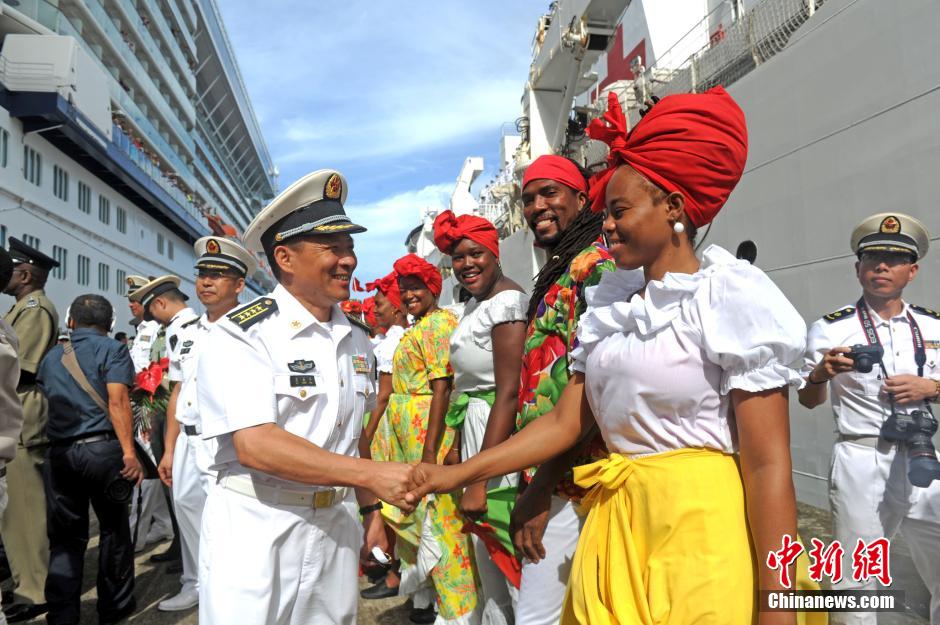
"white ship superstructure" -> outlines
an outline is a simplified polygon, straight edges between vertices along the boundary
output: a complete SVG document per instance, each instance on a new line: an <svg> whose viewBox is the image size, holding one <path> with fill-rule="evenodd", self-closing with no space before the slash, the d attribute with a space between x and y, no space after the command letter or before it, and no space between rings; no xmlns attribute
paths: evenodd
<svg viewBox="0 0 940 625"><path fill-rule="evenodd" d="M125 329L129 315L122 303L126 275L180 274L184 290L193 295L193 241L204 234L240 234L253 216L275 194L277 173L260 132L215 0L1 0L0 17L0 245L13 235L60 261L45 290L62 312L78 293L98 292L117 304L118 329ZM259 272L250 283L250 290L261 291L267 278Z"/></svg>
<svg viewBox="0 0 940 625"><path fill-rule="evenodd" d="M884 3L878 0L620 0L620 13L608 24L612 1L564 0L554 4L538 25L530 74L523 90L517 150L503 156L499 175L483 189L476 205L461 210L484 215L501 225L503 268L522 284L529 284L541 261L519 216L519 186L524 166L543 153L561 153L592 167L602 163L607 147L584 138L584 127L606 107L606 91L615 91L634 124L648 96L705 90L717 84L725 85L747 115L750 149L745 175L713 226L699 233L699 246L716 243L732 251L750 247L758 264L781 288L809 322L855 301L860 294L848 241L851 230L864 216L893 209L916 216L930 229L933 243L940 239L940 213L932 205L940 190L940 66L932 62L940 53L935 30L940 21L940 3L929 0ZM834 431L831 413L823 407L811 412L791 402L794 476L800 501L828 508L827 482ZM940 304L940 255L933 250L921 263L921 277L904 292L907 300L936 309ZM604 32L610 33L604 50L596 54L587 43L598 45ZM451 277L445 284L445 297L454 296L456 285ZM594 53L593 66L584 66Z"/></svg>

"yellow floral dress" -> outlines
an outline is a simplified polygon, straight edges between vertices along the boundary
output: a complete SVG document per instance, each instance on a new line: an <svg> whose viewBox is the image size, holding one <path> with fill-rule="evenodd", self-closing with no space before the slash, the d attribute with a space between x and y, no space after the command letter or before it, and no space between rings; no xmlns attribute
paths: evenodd
<svg viewBox="0 0 940 625"><path fill-rule="evenodd" d="M458 493L436 495L427 499L411 514L404 514L397 508L385 506L381 512L397 535L396 550L405 567L418 566L425 567L436 591L439 616L448 621L461 622L475 610L477 603L477 586L471 548L467 534L462 533L463 519L457 508ZM438 309L417 321L403 336L395 353L392 380L393 389L384 417L391 435L384 446L383 455L389 460L412 463L421 461L425 441L432 395L430 380L454 376L449 361L449 338L459 323L451 311ZM455 431L447 426L438 453L439 464L454 445Z"/></svg>

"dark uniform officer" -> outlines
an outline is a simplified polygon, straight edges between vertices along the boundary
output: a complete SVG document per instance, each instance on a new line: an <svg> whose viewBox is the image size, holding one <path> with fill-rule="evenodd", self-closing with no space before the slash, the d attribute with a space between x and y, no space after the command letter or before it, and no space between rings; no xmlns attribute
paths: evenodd
<svg viewBox="0 0 940 625"><path fill-rule="evenodd" d="M13 328L19 340L19 359L21 372L17 391L23 406L24 422L15 458L8 468L9 505L0 526L14 580L14 604L5 611L12 623L43 613L43 591L48 563L48 544L45 525L46 505L42 482L42 468L47 440L45 430L47 409L46 402L35 383L35 375L42 357L56 343L58 322L56 309L43 290L50 269L58 266L58 262L15 238L10 238L9 246L14 265L13 276L3 292L16 298L16 303L3 319Z"/></svg>
<svg viewBox="0 0 940 625"><path fill-rule="evenodd" d="M127 506L133 485L128 479L138 480L140 472L133 445L132 419L128 393L135 380L134 366L125 346L107 336L114 310L102 296L82 294L71 304L69 326L72 331L70 344L55 346L42 361L36 378L49 401L48 436L50 444L45 470L50 548L50 560L45 592L49 610L47 618L50 625L78 624L79 618L83 563L88 539L89 504L93 507L100 526L99 565L97 583L99 620L103 623L115 621L133 611L134 561ZM70 347L81 372L69 371Z"/></svg>

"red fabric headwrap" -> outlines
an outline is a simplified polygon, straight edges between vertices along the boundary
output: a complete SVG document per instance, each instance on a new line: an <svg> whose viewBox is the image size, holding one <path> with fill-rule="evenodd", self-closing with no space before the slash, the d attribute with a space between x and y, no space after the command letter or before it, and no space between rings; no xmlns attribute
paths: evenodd
<svg viewBox="0 0 940 625"><path fill-rule="evenodd" d="M616 95L609 92L608 110L602 118L593 120L587 130L588 135L609 145L608 169L592 177L590 197L593 211L604 210L607 185L618 166L626 164L668 193L679 192L685 197L685 212L697 227L711 223L742 176L747 156L747 132L744 113L727 92L719 85L703 94L681 94L667 96L653 106L628 135L626 131L627 123Z"/></svg>
<svg viewBox="0 0 940 625"><path fill-rule="evenodd" d="M395 261L393 266L399 277L414 276L421 280L435 296L439 296L442 289L442 276L437 268L415 254L411 253Z"/></svg>
<svg viewBox="0 0 940 625"><path fill-rule="evenodd" d="M396 272L392 271L387 275L365 285L365 290L368 291L376 290L382 293L396 309L401 309L401 298L398 283L398 276Z"/></svg>
<svg viewBox="0 0 940 625"><path fill-rule="evenodd" d="M362 301L362 311L364 320L371 328L378 328L378 322L375 313L375 300L373 296L371 296Z"/></svg>
<svg viewBox="0 0 940 625"><path fill-rule="evenodd" d="M544 155L539 157L529 165L525 172L522 186L523 190L530 181L538 179L545 179L557 181L577 191L588 193L587 183L579 169L569 159L555 155Z"/></svg>
<svg viewBox="0 0 940 625"><path fill-rule="evenodd" d="M485 247L499 259L499 245L498 232L490 221L481 217L470 215L455 216L451 210L445 210L436 217L433 226L433 235L435 244L442 253L451 255L455 246L465 237Z"/></svg>

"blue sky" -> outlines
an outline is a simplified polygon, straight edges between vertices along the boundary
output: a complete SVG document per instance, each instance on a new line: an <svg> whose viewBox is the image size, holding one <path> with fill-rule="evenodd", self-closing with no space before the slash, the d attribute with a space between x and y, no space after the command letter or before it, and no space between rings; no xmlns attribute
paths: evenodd
<svg viewBox="0 0 940 625"><path fill-rule="evenodd" d="M255 0L226 0L218 3L271 155L280 170L279 187L283 189L305 173L328 166L340 170L349 180L348 214L371 230L355 237L360 261L356 276L364 282L389 272L392 261L404 253L403 241L425 207L446 205L464 157L484 156L488 164L484 179L495 171L501 125L520 116L520 99L529 68L532 41L538 17L548 9L548 1L443 0L402 3L347 1L278 0L260 4Z"/></svg>

